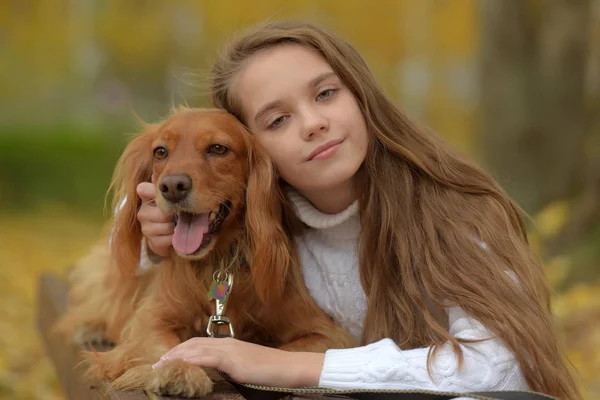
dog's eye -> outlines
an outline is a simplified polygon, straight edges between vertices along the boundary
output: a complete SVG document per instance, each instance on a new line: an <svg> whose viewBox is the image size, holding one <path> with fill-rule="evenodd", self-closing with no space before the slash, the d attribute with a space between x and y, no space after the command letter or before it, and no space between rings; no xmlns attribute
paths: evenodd
<svg viewBox="0 0 600 400"><path fill-rule="evenodd" d="M162 147L157 147L154 151L154 158L159 161L164 159L167 158L168 154L166 148Z"/></svg>
<svg viewBox="0 0 600 400"><path fill-rule="evenodd" d="M208 151L209 153L217 155L225 155L229 150L226 146L215 144L210 147Z"/></svg>

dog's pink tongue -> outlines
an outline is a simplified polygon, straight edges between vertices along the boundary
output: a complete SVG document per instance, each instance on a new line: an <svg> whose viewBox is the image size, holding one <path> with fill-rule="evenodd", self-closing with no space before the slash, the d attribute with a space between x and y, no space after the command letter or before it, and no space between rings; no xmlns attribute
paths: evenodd
<svg viewBox="0 0 600 400"><path fill-rule="evenodd" d="M195 214L180 212L178 216L177 224L175 228L172 243L175 250L182 254L190 254L195 252L201 245L203 238L209 227L209 213L199 214Z"/></svg>

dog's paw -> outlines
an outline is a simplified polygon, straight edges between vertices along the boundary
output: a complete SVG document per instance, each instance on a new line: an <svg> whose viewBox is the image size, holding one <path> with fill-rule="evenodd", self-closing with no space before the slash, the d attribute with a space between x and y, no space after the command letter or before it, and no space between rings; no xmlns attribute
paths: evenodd
<svg viewBox="0 0 600 400"><path fill-rule="evenodd" d="M73 337L73 342L83 348L86 348L90 346L109 346L113 343L106 337L104 329L101 327L81 326L83 327L78 328Z"/></svg>
<svg viewBox="0 0 600 400"><path fill-rule="evenodd" d="M126 371L134 366L129 360L129 357L126 357L126 353L120 352L116 349L115 349L104 352L90 351L84 351L80 352L84 362L87 366L84 375L90 379L113 380L124 374Z"/></svg>
<svg viewBox="0 0 600 400"><path fill-rule="evenodd" d="M122 391L135 391L142 390L146 387L152 373L152 368L151 364L145 364L132 367L128 369L121 375L111 382L110 381L110 386L113 390Z"/></svg>
<svg viewBox="0 0 600 400"><path fill-rule="evenodd" d="M200 367L178 360L174 361L166 362L159 367L153 370L149 377L146 389L150 391L164 395L182 396L189 397L200 397L204 396L212 391L213 383L205 371Z"/></svg>

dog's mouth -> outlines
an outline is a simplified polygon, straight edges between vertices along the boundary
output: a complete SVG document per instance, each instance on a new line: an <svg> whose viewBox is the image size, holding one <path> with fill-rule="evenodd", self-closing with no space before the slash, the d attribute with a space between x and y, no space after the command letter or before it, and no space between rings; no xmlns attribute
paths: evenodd
<svg viewBox="0 0 600 400"><path fill-rule="evenodd" d="M172 243L175 250L180 254L192 256L204 249L210 244L213 237L218 231L230 212L231 204L229 200L220 205L218 212L211 211L204 213L194 213L180 210L174 215L173 220L175 227Z"/></svg>

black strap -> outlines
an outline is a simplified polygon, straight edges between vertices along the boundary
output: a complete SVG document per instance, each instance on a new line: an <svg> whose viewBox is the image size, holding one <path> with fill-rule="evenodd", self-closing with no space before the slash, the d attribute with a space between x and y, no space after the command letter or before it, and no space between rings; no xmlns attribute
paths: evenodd
<svg viewBox="0 0 600 400"><path fill-rule="evenodd" d="M442 392L411 390L399 391L376 391L349 390L336 393L323 393L319 394L317 390L311 395L326 396L330 396L333 398L363 400L449 400L459 398L471 398L481 400L557 400L553 397L535 392L519 391L493 391L464 393L452 392ZM246 400L278 400L288 396L299 395L306 396L312 394L301 389L291 389L271 388L268 390L263 390L235 382L225 374L219 371L236 389Z"/></svg>
<svg viewBox="0 0 600 400"><path fill-rule="evenodd" d="M329 396L337 398L343 398L359 400L450 400L463 397L481 400L557 400L556 398L536 392L520 391L492 391L461 393L455 392L442 392L413 390L397 391L378 391L349 390L336 393L327 393L319 394L317 390L311 394L322 396ZM246 400L278 400L288 396L299 395L311 395L310 391L304 391L300 389L275 388L261 389L249 385L241 384L233 380L224 372L217 370ZM218 338L225 338L232 336L228 334L213 333L213 337Z"/></svg>

